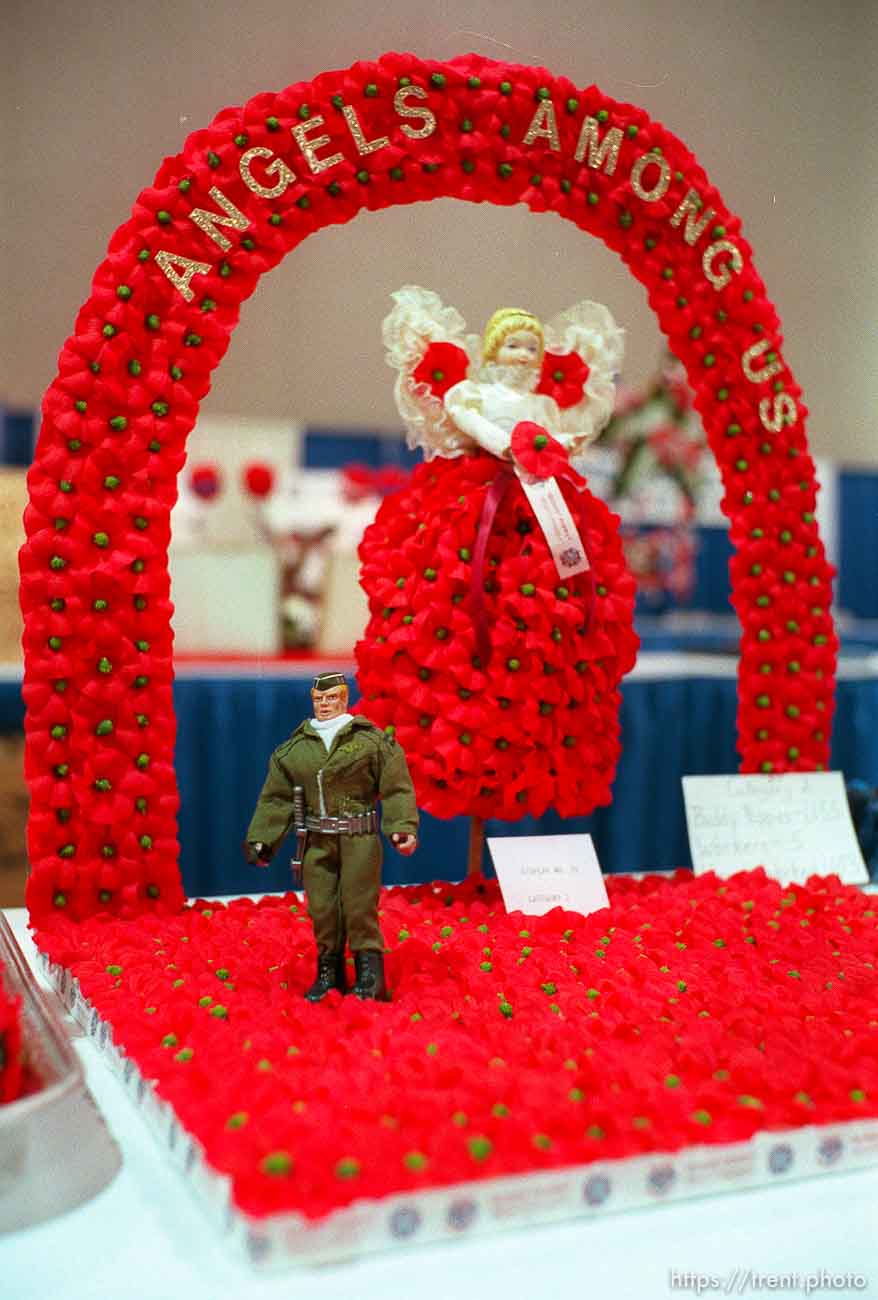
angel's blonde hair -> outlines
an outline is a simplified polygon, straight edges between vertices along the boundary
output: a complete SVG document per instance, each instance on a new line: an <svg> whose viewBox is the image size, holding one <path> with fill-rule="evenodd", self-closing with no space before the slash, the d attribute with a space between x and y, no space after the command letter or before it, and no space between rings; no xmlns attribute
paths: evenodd
<svg viewBox="0 0 878 1300"><path fill-rule="evenodd" d="M495 311L487 323L483 336L482 353L484 362L491 362L507 336L519 330L526 330L536 335L539 341L541 358L544 348L544 337L542 324L537 317L521 308L501 308Z"/></svg>

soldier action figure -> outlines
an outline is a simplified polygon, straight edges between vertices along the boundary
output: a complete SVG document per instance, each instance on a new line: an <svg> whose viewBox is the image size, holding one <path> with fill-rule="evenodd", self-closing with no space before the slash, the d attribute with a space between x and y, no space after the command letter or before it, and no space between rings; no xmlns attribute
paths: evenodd
<svg viewBox="0 0 878 1300"><path fill-rule="evenodd" d="M246 835L247 861L265 866L295 820L299 839L295 862L302 860L304 883L318 950L317 977L304 997L319 1002L333 987L346 994L345 947L349 941L357 972L353 992L362 999L388 1000L383 961L383 941L378 919L381 857L376 800L381 798L383 829L399 852L409 856L417 848L418 811L403 749L366 718L348 713L348 688L343 674L331 673L315 677L311 693L314 711L271 756L268 774Z"/></svg>

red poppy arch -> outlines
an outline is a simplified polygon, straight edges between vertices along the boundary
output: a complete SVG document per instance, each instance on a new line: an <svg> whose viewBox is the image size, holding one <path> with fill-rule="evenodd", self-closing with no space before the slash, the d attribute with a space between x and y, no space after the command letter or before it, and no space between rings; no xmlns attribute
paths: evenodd
<svg viewBox="0 0 878 1300"><path fill-rule="evenodd" d="M806 442L801 394L782 356L780 323L755 268L740 226L685 145L640 110L540 70L468 56L445 63L391 54L227 109L163 165L112 239L45 398L21 555L21 598L25 621L26 773L31 792L28 900L34 922L45 928L54 917L177 909L184 900L177 859L168 549L169 517L188 432L240 312L259 277L314 230L395 204L450 197L554 211L615 249L643 285L670 347L684 363L723 481L735 552L731 564L733 601L742 624L738 729L742 771L767 772L820 769L828 760L837 642L830 613L831 575L815 521L816 479Z"/></svg>

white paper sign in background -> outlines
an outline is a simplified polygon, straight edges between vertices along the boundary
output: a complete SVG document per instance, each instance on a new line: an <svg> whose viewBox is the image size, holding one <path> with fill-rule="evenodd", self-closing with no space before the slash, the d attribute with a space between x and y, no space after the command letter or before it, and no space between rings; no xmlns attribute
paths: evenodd
<svg viewBox="0 0 878 1300"><path fill-rule="evenodd" d="M683 776L682 782L692 862L696 874L712 870L722 877L760 866L784 884L805 882L810 875L836 874L847 883L867 883L868 875L851 821L841 772L767 775Z"/></svg>
<svg viewBox="0 0 878 1300"><path fill-rule="evenodd" d="M507 911L519 910L528 915L542 915L556 906L585 915L610 905L591 836L587 834L550 836L488 837L487 841Z"/></svg>

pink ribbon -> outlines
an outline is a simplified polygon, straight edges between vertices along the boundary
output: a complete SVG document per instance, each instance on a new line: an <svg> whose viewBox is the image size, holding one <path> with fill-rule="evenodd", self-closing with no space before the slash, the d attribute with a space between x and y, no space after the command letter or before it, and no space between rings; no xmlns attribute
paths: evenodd
<svg viewBox="0 0 878 1300"><path fill-rule="evenodd" d="M487 669L492 655L484 598L484 576L486 549L498 509L514 476L514 470L509 465L501 465L490 486L484 501L476 538L471 577L472 616L475 632L477 650L482 670Z"/></svg>

